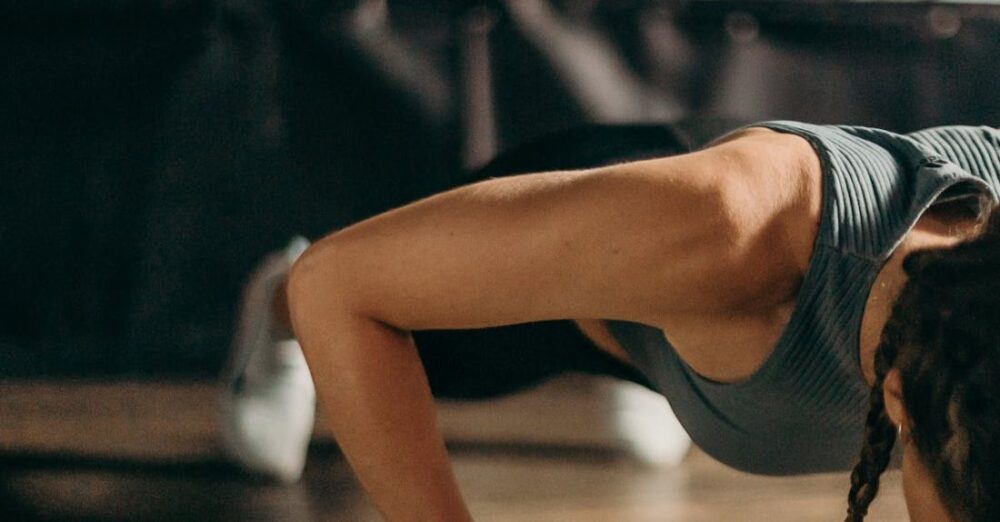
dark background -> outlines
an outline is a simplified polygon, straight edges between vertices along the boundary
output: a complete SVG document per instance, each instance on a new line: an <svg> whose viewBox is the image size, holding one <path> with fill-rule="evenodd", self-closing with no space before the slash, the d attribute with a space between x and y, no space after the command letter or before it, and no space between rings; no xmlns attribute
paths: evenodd
<svg viewBox="0 0 1000 522"><path fill-rule="evenodd" d="M559 19L600 39L634 83L611 90L573 75L590 69L550 54L513 22L509 10L500 3L451 0L389 1L388 19L366 26L354 2L309 0L0 0L0 376L58 375L62 376L137 375L198 377L215 373L228 350L240 288L256 261L297 233L313 238L380 211L465 181L462 167L481 163L489 154L553 131L592 122L620 123L714 117L748 120L780 118L876 126L901 131L952 123L1000 125L1000 5L674 1L575 1L554 5ZM622 105L595 106L586 89L596 89L605 102L623 95Z"/></svg>

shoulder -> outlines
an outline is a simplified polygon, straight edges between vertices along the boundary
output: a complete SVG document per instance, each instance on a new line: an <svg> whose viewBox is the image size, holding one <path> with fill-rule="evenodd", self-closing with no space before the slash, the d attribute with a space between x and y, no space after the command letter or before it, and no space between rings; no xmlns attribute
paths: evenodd
<svg viewBox="0 0 1000 522"><path fill-rule="evenodd" d="M951 126L924 130L907 135L881 129L856 126L823 126L792 122L765 122L765 126L807 139L821 159L822 222L818 240L841 251L873 259L884 259L897 245L919 216L938 202L963 200L963 204L977 201L978 196L1000 187L1000 151L994 128Z"/></svg>
<svg viewBox="0 0 1000 522"><path fill-rule="evenodd" d="M691 172L711 171L714 191L721 196L712 199L717 206L707 214L723 215L729 237L724 241L712 244L710 252L696 259L700 266L692 272L692 278L701 281L699 300L707 305L677 313L667 313L652 324L666 332L671 344L685 362L701 375L722 382L738 381L753 373L770 354L788 319L811 260L819 228L822 194L822 173L817 153L807 140L796 135L757 128L747 128L725 136L698 153L679 158L670 168L689 162Z"/></svg>
<svg viewBox="0 0 1000 522"><path fill-rule="evenodd" d="M819 154L813 143L802 135L785 133L762 127L751 127L741 131L710 151L725 157L727 146L733 149L738 165L726 178L727 190L735 194L731 211L738 213L746 236L764 238L779 256L791 257L784 264L791 262L795 269L804 273L809 263L818 231L823 204L823 171Z"/></svg>
<svg viewBox="0 0 1000 522"><path fill-rule="evenodd" d="M710 234L699 237L697 246L703 254L693 258L702 266L694 274L705 282L702 312L709 309L728 310L774 305L792 299L810 262L818 231L822 202L822 175L818 155L808 141L799 136L751 126L729 134L694 153L660 160L615 166L613 170L638 172L650 181L647 186L662 186L665 194L675 194L678 186L690 186L694 203L688 213L664 212L664 217L683 220L693 232L711 230ZM662 234L662 223L653 234Z"/></svg>

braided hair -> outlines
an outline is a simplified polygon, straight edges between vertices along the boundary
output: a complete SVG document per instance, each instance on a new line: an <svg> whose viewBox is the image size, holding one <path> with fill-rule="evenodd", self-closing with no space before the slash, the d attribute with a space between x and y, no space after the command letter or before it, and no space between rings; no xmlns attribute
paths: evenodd
<svg viewBox="0 0 1000 522"><path fill-rule="evenodd" d="M875 355L875 373L860 460L852 471L847 522L862 522L878 490L880 477L889 463L897 433L885 410L883 388L886 375L892 367L899 370L903 393L903 405L911 422L911 440L953 519L962 522L1000 521L1000 418L1000 211L993 211L976 238L949 249L921 251L907 256L902 266L909 279L896 302Z"/></svg>

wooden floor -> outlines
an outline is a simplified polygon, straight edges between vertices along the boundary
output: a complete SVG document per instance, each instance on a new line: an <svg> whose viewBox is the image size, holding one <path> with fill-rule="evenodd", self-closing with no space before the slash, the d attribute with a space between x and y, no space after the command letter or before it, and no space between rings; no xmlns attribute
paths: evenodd
<svg viewBox="0 0 1000 522"><path fill-rule="evenodd" d="M362 521L378 521L329 437L319 432L303 481L284 487L265 484L243 476L219 458L215 440L215 391L209 383L0 382L0 520ZM797 522L842 520L848 479L843 474L789 478L759 478L730 470L695 451L677 468L646 468L621 452L537 444L462 442L451 447L457 474L477 521L693 521ZM869 520L886 522L906 520L897 474L891 473Z"/></svg>

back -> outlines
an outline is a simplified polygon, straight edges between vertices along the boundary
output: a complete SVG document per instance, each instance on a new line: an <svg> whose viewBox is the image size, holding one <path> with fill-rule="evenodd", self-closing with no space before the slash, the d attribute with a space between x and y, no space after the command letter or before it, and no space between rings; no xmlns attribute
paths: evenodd
<svg viewBox="0 0 1000 522"><path fill-rule="evenodd" d="M849 469L858 454L867 406L868 387L860 371L858 337L865 304L873 280L895 247L926 210L939 201L960 201L975 205L1000 191L1000 140L995 129L968 127L939 128L904 136L876 129L820 126L788 122L769 122L760 125L804 137L815 147L823 169L823 200L819 235L789 323L763 366L748 379L732 384L721 384L698 375L678 355L661 330L645 325L610 320L610 331L651 381L667 396L677 416L697 444L720 461L744 471L767 474L808 473Z"/></svg>

